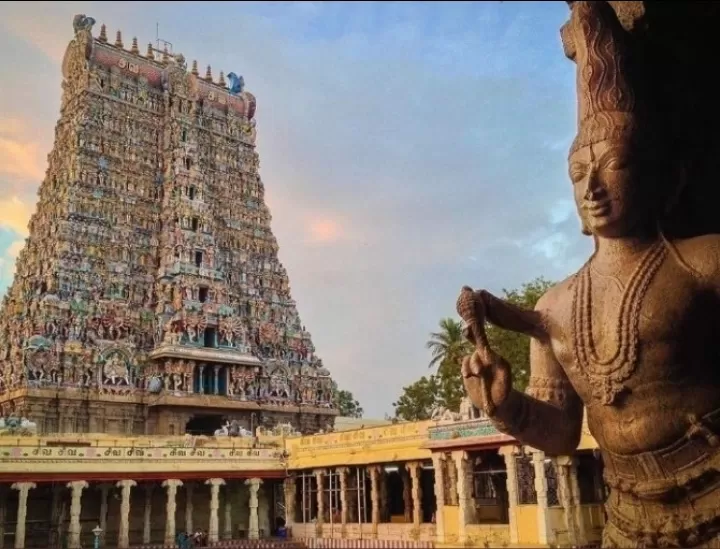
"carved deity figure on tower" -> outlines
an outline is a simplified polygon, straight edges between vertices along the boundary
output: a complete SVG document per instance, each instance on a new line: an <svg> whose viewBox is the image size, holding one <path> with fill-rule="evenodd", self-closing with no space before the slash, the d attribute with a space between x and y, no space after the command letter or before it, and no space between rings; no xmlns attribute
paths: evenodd
<svg viewBox="0 0 720 549"><path fill-rule="evenodd" d="M684 239L666 238L662 228L684 183L683 163L665 138L658 109L652 109L652 89L643 80L639 51L608 2L573 2L566 39L572 40L577 71L579 129L569 155L569 172L584 234L593 236L596 251L577 273L550 289L539 301L534 311L521 310L483 291L464 289L457 306L477 351L463 362L464 384L473 403L487 413L500 430L550 455L571 455L579 444L585 406L589 429L600 447L610 494L606 504L607 517L602 547L720 547L720 373L716 358L720 326L709 319L720 312L720 235L702 235ZM490 348L483 331L484 321L531 336L531 375L526 395L513 389L510 365Z"/></svg>

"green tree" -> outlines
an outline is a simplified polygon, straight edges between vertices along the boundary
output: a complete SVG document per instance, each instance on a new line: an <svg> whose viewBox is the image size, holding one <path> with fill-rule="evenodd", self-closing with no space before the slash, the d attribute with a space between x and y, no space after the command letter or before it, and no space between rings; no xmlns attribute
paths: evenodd
<svg viewBox="0 0 720 549"><path fill-rule="evenodd" d="M462 336L461 323L451 318L445 318L440 321L440 331L432 333L426 345L431 352L430 368L437 367L437 373L428 377L423 377L415 383L403 388L403 393L394 404L396 417L411 421L428 419L433 409L440 405L452 410L457 410L464 393L460 370L463 357L472 352L472 347ZM523 392L527 386L529 378L529 337L521 334L504 330L488 324L486 330L489 342L493 349L507 360L513 369L514 387ZM539 298L554 284L540 277L514 290L503 289L502 298L515 305L533 310Z"/></svg>
<svg viewBox="0 0 720 549"><path fill-rule="evenodd" d="M436 382L440 388L437 397L437 404L451 410L458 410L464 392L460 372L463 358L472 352L472 346L463 336L461 322L449 317L441 320L439 324L440 332L432 332L426 346L431 352L430 368L437 367Z"/></svg>
<svg viewBox="0 0 720 549"><path fill-rule="evenodd" d="M501 329L488 324L486 328L489 343L493 349L509 362L513 372L514 388L520 391L524 391L529 381L530 365L529 351L530 343L529 336ZM529 310L534 309L539 299L554 283L541 277L522 285L521 289L511 290L503 289L503 299L513 304Z"/></svg>
<svg viewBox="0 0 720 549"><path fill-rule="evenodd" d="M419 421L429 419L432 411L437 405L437 397L440 387L434 375L427 377L423 376L419 380L412 384L403 388L403 393L393 405L395 409L395 416L406 421Z"/></svg>
<svg viewBox="0 0 720 549"><path fill-rule="evenodd" d="M358 400L356 400L350 391L342 390L336 390L335 395L335 403L339 411L339 416L346 417L361 418L363 417L364 411Z"/></svg>

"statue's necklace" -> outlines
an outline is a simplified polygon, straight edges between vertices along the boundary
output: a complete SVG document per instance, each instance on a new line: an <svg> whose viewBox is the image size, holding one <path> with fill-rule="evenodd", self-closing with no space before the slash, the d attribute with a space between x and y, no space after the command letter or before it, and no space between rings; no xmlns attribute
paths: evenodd
<svg viewBox="0 0 720 549"><path fill-rule="evenodd" d="M573 285L572 330L575 360L575 367L579 369L592 386L593 396L605 405L612 405L619 394L625 390L623 383L632 376L637 368L639 356L639 332L640 316L643 300L655 275L661 266L667 254L667 246L661 241L648 249L632 273L623 291L616 326L616 334L617 348L608 356L600 358L593 338L592 303L592 282L589 260L574 278Z"/></svg>

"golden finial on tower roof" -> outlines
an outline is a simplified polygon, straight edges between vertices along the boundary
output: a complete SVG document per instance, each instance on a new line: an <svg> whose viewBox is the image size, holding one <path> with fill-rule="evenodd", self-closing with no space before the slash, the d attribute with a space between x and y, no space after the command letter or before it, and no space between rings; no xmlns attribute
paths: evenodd
<svg viewBox="0 0 720 549"><path fill-rule="evenodd" d="M211 82L212 82L212 76L211 67L212 66L208 65L206 71L205 80Z"/></svg>
<svg viewBox="0 0 720 549"><path fill-rule="evenodd" d="M133 37L133 39L131 49L131 53L136 54L134 55L139 55L140 51L139 52L138 42L136 37Z"/></svg>
<svg viewBox="0 0 720 549"><path fill-rule="evenodd" d="M100 32L98 39L101 42L106 43L107 41L106 25L102 23L101 27Z"/></svg>
<svg viewBox="0 0 720 549"><path fill-rule="evenodd" d="M148 46L146 56L149 59L154 60L155 56L154 56L152 43L148 43Z"/></svg>
<svg viewBox="0 0 720 549"><path fill-rule="evenodd" d="M224 76L224 72L222 71L221 70L218 82L218 85L223 86L223 87L226 86L225 78Z"/></svg>
<svg viewBox="0 0 720 549"><path fill-rule="evenodd" d="M122 48L123 48L122 35L120 30L118 30L116 34L116 40L114 45L117 47Z"/></svg>
<svg viewBox="0 0 720 549"><path fill-rule="evenodd" d="M196 60L193 60L192 65L191 74L196 75L194 76L199 76L199 74L197 62Z"/></svg>

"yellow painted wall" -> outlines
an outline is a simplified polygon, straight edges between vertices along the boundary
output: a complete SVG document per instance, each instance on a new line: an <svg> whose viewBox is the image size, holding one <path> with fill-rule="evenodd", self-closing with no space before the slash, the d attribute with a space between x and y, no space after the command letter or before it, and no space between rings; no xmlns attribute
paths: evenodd
<svg viewBox="0 0 720 549"><path fill-rule="evenodd" d="M333 433L292 438L286 439L286 449L289 454L288 468L292 470L339 466L365 465L375 463L391 463L400 461L429 460L431 456L431 451L421 447L427 438L427 429L435 422L427 421L400 424Z"/></svg>
<svg viewBox="0 0 720 549"><path fill-rule="evenodd" d="M516 517L518 533L518 545L538 545L538 509L536 505L523 505L516 507Z"/></svg>
<svg viewBox="0 0 720 549"><path fill-rule="evenodd" d="M445 539L445 544L452 546L453 544L457 544L459 538L458 534L459 514L459 506L444 505L442 509L443 511L443 515Z"/></svg>
<svg viewBox="0 0 720 549"><path fill-rule="evenodd" d="M475 547L507 547L510 543L510 533L508 525L479 525L475 524L466 526L467 545Z"/></svg>

